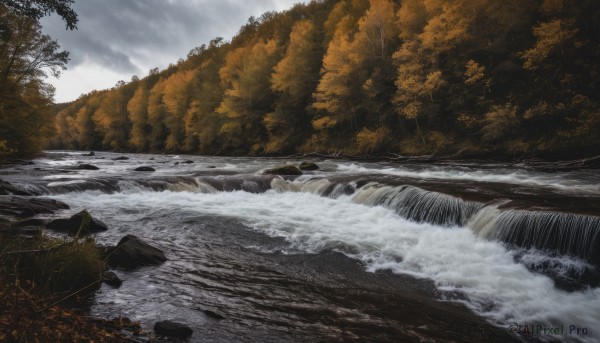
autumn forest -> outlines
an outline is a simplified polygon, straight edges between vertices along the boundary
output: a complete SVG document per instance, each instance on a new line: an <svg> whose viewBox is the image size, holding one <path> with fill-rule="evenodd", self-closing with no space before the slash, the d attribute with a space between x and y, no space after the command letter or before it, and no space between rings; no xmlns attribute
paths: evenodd
<svg viewBox="0 0 600 343"><path fill-rule="evenodd" d="M190 51L187 57L164 70L152 69L147 76L118 83L114 88L85 94L74 102L47 107L43 83L22 83L19 92L30 97L28 110L10 112L16 125L36 118L35 124L0 131L0 148L9 153L32 153L37 148L47 148L226 155L277 155L314 152L359 155L415 155L432 154L463 157L491 156L510 157L534 156L557 157L600 154L600 7L596 0L493 1L479 0L323 0L297 5L284 13L268 12L258 18L250 18L230 42L219 37ZM0 116L7 118L7 106L2 105Z"/></svg>

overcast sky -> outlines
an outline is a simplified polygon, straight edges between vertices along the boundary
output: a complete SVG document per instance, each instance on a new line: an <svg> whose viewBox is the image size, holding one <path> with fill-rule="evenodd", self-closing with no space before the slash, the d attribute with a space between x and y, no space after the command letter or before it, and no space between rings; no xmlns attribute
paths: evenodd
<svg viewBox="0 0 600 343"><path fill-rule="evenodd" d="M220 36L229 41L250 16L259 16L264 12L273 10L280 11L288 9L295 4L307 0L75 0L73 8L78 14L78 30L66 31L64 23L56 15L42 19L43 32L59 42L62 49L69 51L71 60L59 79L51 78L47 80L56 87L55 102L73 101L81 95L95 89L103 89L112 87L120 80L129 81L134 74L142 78L147 75L149 70L156 67L163 69L180 58L184 58L190 50Z"/></svg>

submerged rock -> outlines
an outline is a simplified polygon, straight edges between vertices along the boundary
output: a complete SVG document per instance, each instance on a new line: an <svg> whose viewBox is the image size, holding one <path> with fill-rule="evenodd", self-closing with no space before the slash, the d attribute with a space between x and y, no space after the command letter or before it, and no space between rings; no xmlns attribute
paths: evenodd
<svg viewBox="0 0 600 343"><path fill-rule="evenodd" d="M131 158L124 156L121 156L119 157L111 159L114 161L121 161L128 160Z"/></svg>
<svg viewBox="0 0 600 343"><path fill-rule="evenodd" d="M81 230L80 234L83 235L100 232L108 230L108 227L101 221L91 216L87 210L84 210L67 219L57 219L52 221L46 225L47 228L55 231L64 232L73 235L77 234Z"/></svg>
<svg viewBox="0 0 600 343"><path fill-rule="evenodd" d="M90 156L95 156L95 152L93 151L91 151L87 154L82 154L82 156L88 156L92 157Z"/></svg>
<svg viewBox="0 0 600 343"><path fill-rule="evenodd" d="M146 166L142 166L135 169L134 171L143 172L152 172L157 171L154 168Z"/></svg>
<svg viewBox="0 0 600 343"><path fill-rule="evenodd" d="M109 251L107 260L109 265L113 267L119 267L127 269L132 269L146 265L157 265L161 264L167 260L163 251L146 243L136 236L131 235L127 235L120 240L116 247Z"/></svg>
<svg viewBox="0 0 600 343"><path fill-rule="evenodd" d="M181 338L186 338L192 335L193 331L190 327L184 324L174 322L170 321L163 321L155 323L154 330L157 334L170 337Z"/></svg>
<svg viewBox="0 0 600 343"><path fill-rule="evenodd" d="M214 319L221 320L226 318L222 315L213 311L209 310L202 310L202 312L208 316Z"/></svg>
<svg viewBox="0 0 600 343"><path fill-rule="evenodd" d="M297 167L301 170L312 171L320 169L319 166L314 163L310 162L303 162Z"/></svg>
<svg viewBox="0 0 600 343"><path fill-rule="evenodd" d="M301 175L303 174L301 170L295 166L291 165L284 165L286 166L282 166L266 170L264 174L277 175Z"/></svg>
<svg viewBox="0 0 600 343"><path fill-rule="evenodd" d="M82 170L98 170L100 169L96 166L89 164L81 164L77 166L76 165L75 169Z"/></svg>
<svg viewBox="0 0 600 343"><path fill-rule="evenodd" d="M191 160L188 160L182 163L186 164L191 164L195 163Z"/></svg>

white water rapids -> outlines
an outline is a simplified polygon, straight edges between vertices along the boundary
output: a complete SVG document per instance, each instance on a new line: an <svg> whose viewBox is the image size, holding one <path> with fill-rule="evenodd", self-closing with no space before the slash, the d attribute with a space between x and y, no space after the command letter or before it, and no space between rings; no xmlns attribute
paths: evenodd
<svg viewBox="0 0 600 343"><path fill-rule="evenodd" d="M35 165L2 170L0 175L17 186L63 201L71 206L70 214L85 208L109 225L110 230L97 236L99 243L114 244L122 235L132 233L156 241L173 261L153 272L158 279L182 278L176 287L154 285L131 293L111 291L110 297L99 296L99 307L135 303L140 294L162 291L167 299L175 297L191 303L196 289L209 286L222 291L216 284L231 277L227 268L216 263L220 279L216 282L192 273L196 269L207 270L207 263L193 260L206 257L201 252L220 242L215 239L230 219L243 224L242 229L261 236L279 237L285 240L284 254L315 253L338 251L362 263L369 272L385 270L433 281L443 300L460 302L495 325L507 330L510 324L542 326L546 328L564 327L562 334L532 338L579 342L600 342L600 294L598 274L572 288L558 287L552 276L568 278L598 268L600 236L600 180L595 170L549 173L502 164L477 165L472 163L452 165L372 163L317 161L321 169L296 178L283 178L263 175L263 170L286 163L282 160L262 159L128 154L130 160L113 161L117 154L103 153L85 159L80 152L56 152L35 161ZM240 278L227 287L241 286L227 304L233 306L240 293L255 298ZM206 217L226 220L212 229L211 238L203 241ZM131 315L144 318L144 311L151 312L156 303L149 303ZM98 171L75 169L82 160L99 167ZM156 173L137 173L132 170L139 166L152 166ZM572 326L581 330L579 334L570 332ZM175 313L178 304L168 303ZM182 276L177 268L191 272ZM145 270L134 275L146 277ZM252 242L252 248L263 249ZM178 250L170 255L168 249Z"/></svg>

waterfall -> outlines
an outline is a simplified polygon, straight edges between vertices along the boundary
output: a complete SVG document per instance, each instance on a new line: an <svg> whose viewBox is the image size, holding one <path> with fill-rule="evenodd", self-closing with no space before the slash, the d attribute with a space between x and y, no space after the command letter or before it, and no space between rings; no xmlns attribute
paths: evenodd
<svg viewBox="0 0 600 343"><path fill-rule="evenodd" d="M425 222L438 225L449 226L461 226L465 225L469 218L482 208L483 204L476 202L462 200L462 199L441 193L428 191L412 186L402 186L396 187L388 186L384 186L377 183L370 183L361 188L353 198L353 202L373 206L382 206L393 210L401 216L408 219L418 222Z"/></svg>
<svg viewBox="0 0 600 343"><path fill-rule="evenodd" d="M499 210L497 206L489 206L484 208L469 221L468 226L480 237L492 240L497 240L525 248L533 248L558 252L563 255L570 255L584 259L600 266L600 217L581 215L568 213L518 210Z"/></svg>

